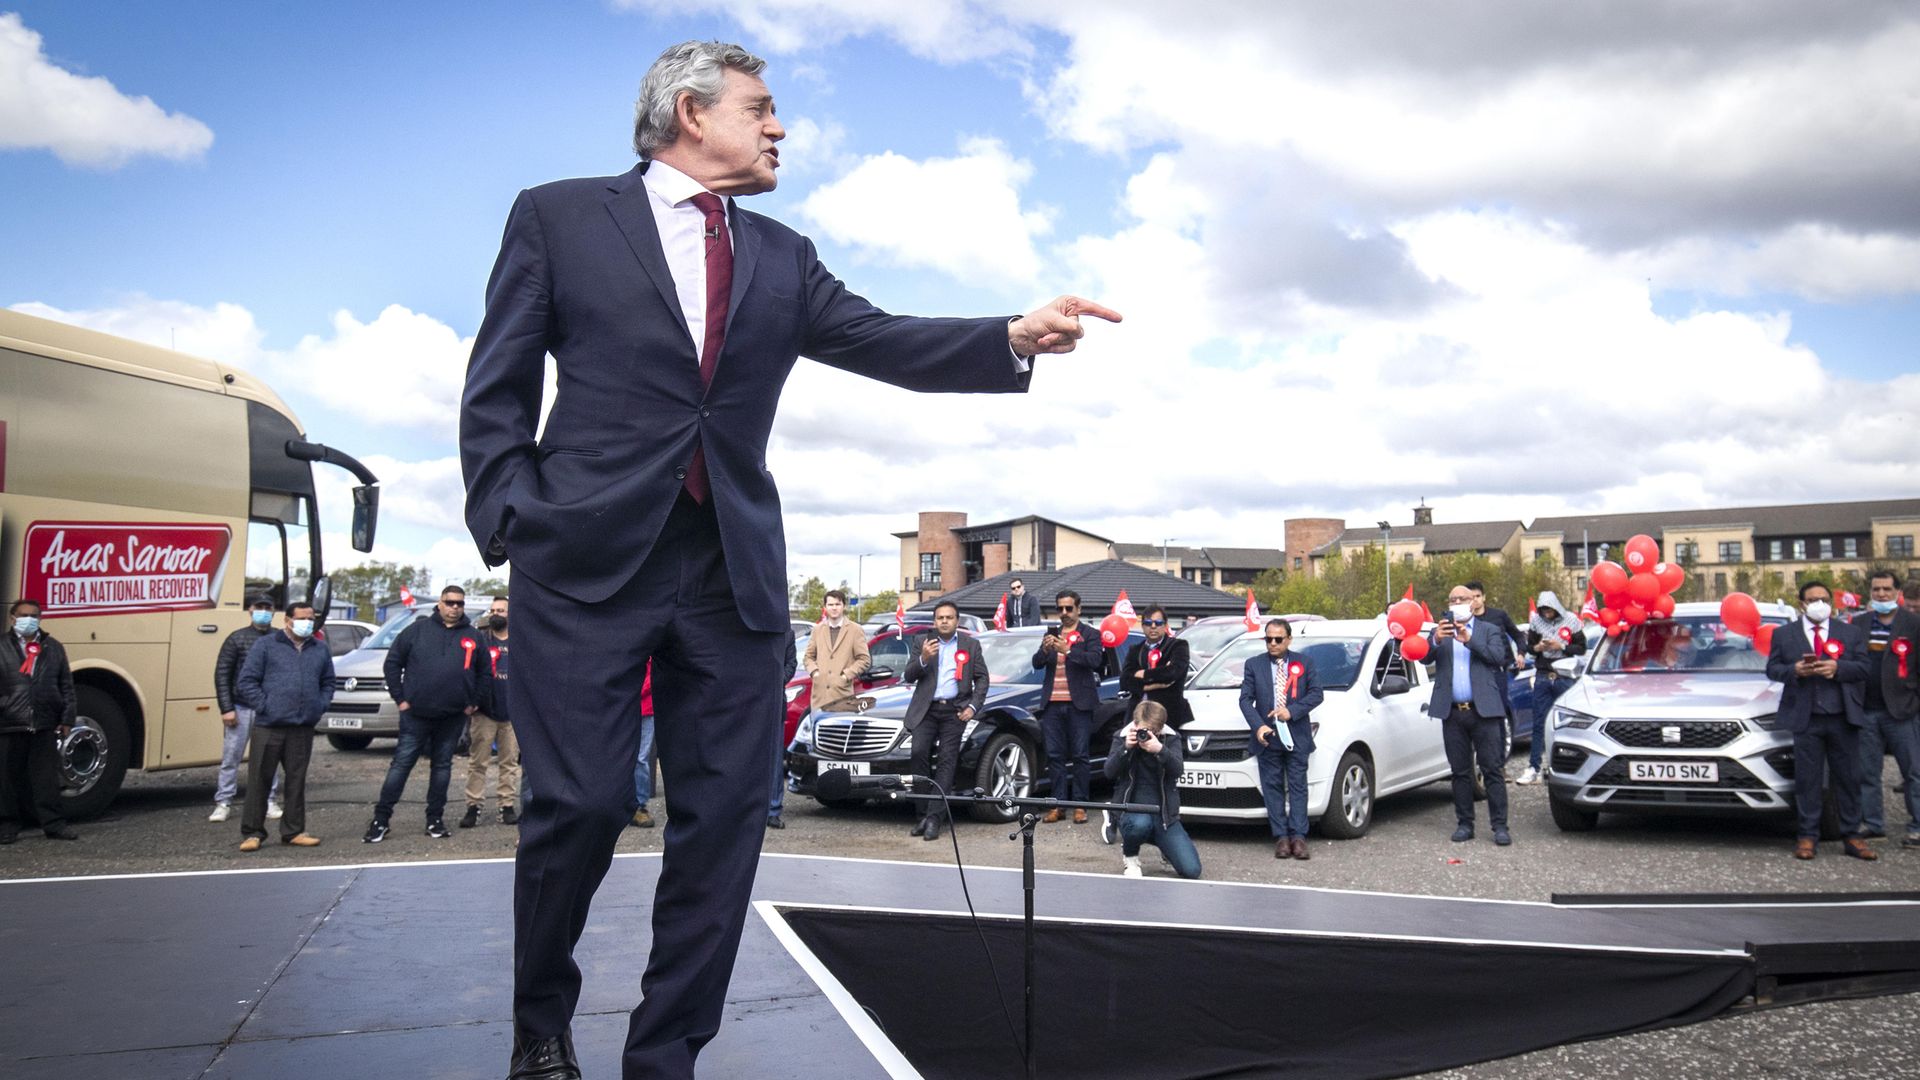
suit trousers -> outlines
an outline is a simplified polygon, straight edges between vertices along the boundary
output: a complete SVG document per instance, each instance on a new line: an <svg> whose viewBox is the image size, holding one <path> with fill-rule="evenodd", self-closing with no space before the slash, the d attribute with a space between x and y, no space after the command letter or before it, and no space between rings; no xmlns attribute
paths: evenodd
<svg viewBox="0 0 1920 1080"><path fill-rule="evenodd" d="M604 601L584 604L516 570L513 574L515 669L509 693L525 771L540 781L522 807L515 887L514 1018L523 1035L548 1038L566 1031L579 999L582 975L572 956L635 800L634 767L641 743L640 694L649 659L653 661L654 734L668 817L663 836L664 852L653 901L651 950L623 1053L624 1077L692 1077L696 1054L717 1034L763 838L774 742L766 727L781 714L784 633L750 630L741 619L722 552L715 509L680 493L647 559L632 579Z"/></svg>
<svg viewBox="0 0 1920 1080"><path fill-rule="evenodd" d="M1508 796L1504 775L1506 740L1503 717L1483 715L1471 708L1451 710L1443 720L1443 744L1451 772L1452 793L1458 824L1470 826L1474 823L1474 793L1473 770L1476 757L1486 789L1490 825L1496 830L1508 826Z"/></svg>
<svg viewBox="0 0 1920 1080"><path fill-rule="evenodd" d="M1276 733L1255 758L1272 835L1276 838L1295 836L1305 839L1308 828L1308 770L1310 751L1283 748Z"/></svg>
<svg viewBox="0 0 1920 1080"><path fill-rule="evenodd" d="M932 777L941 793L952 794L957 775L961 737L964 725L952 701L935 700L930 703L927 713L916 723L911 733L910 772L915 777ZM930 798L916 799L917 811L923 815L934 813L945 805L941 800ZM916 781L914 787L917 795L929 792L927 785Z"/></svg>
<svg viewBox="0 0 1920 1080"><path fill-rule="evenodd" d="M66 825L60 799L59 754L56 731L48 730L0 734L0 832L18 833L23 818L35 819L44 830L56 830Z"/></svg>
<svg viewBox="0 0 1920 1080"><path fill-rule="evenodd" d="M1887 832L1887 824L1883 786L1884 757L1889 754L1894 758L1901 783L1905 785L1906 834L1920 834L1920 785L1916 785L1916 750L1920 750L1920 720L1913 717L1897 718L1887 711L1870 709L1865 712L1866 726L1860 733L1861 761L1861 816L1863 829L1872 832Z"/></svg>
<svg viewBox="0 0 1920 1080"><path fill-rule="evenodd" d="M1842 837L1853 837L1860 830L1859 730L1848 723L1844 714L1811 714L1806 729L1795 734L1793 744L1798 838L1819 839L1826 796L1833 799Z"/></svg>
<svg viewBox="0 0 1920 1080"><path fill-rule="evenodd" d="M1090 743L1095 724L1093 712L1076 708L1068 701L1049 702L1040 716L1049 770L1051 798L1073 801L1089 801L1091 784Z"/></svg>
<svg viewBox="0 0 1920 1080"><path fill-rule="evenodd" d="M307 726L257 725L253 729L252 748L241 826L243 837L267 838L265 805L277 771L284 772L284 781L279 784L283 814L280 821L282 839L286 840L305 832L305 786L315 728Z"/></svg>

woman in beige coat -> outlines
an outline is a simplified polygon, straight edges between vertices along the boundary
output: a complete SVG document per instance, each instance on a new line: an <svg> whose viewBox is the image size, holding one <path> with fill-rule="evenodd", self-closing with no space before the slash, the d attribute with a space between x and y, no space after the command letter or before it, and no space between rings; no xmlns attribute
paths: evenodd
<svg viewBox="0 0 1920 1080"><path fill-rule="evenodd" d="M838 589L827 591L822 611L822 620L815 626L803 658L804 666L812 678L811 708L824 708L852 697L854 680L870 668L871 656L861 627L845 618L845 594Z"/></svg>

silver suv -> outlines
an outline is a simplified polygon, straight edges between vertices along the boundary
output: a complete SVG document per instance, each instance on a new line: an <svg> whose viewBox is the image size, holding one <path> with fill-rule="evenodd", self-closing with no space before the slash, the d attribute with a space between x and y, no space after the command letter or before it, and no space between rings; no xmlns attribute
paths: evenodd
<svg viewBox="0 0 1920 1080"><path fill-rule="evenodd" d="M1614 638L1602 638L1573 685L1557 701L1550 716L1547 783L1553 821L1566 831L1594 829L1599 813L1791 813L1793 805L1793 737L1775 722L1782 688L1765 675L1766 656L1721 623L1718 602L1681 603L1670 618L1650 620ZM1778 604L1761 604L1762 622L1779 625L1795 617L1794 609Z"/></svg>

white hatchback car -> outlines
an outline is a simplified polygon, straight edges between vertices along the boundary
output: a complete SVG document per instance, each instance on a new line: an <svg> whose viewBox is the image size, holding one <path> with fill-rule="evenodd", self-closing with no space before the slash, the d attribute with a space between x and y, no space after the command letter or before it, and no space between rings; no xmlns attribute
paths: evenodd
<svg viewBox="0 0 1920 1080"><path fill-rule="evenodd" d="M1426 714L1432 683L1423 665L1403 660L1381 619L1294 622L1292 652L1308 657L1325 694L1323 704L1312 713L1315 743L1308 770L1308 816L1325 836L1343 839L1363 836L1370 827L1375 799L1450 776L1439 725ZM1264 630L1246 633L1223 649L1191 680L1186 693L1194 718L1184 729L1185 767L1180 780L1182 818L1198 820L1266 821L1251 733L1237 703L1246 659L1264 653Z"/></svg>

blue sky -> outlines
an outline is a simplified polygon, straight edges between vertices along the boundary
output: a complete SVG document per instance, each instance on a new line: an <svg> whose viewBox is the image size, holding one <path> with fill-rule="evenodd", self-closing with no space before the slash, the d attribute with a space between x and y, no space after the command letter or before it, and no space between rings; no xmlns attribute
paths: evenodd
<svg viewBox="0 0 1920 1080"><path fill-rule="evenodd" d="M1082 356L1046 363L1033 393L1016 403L916 397L803 365L788 389L772 458L787 499L792 571L852 578L855 554L887 550L918 509L968 510L978 520L1038 512L1122 540L1277 546L1286 516L1392 517L1426 496L1447 520L1914 493L1920 294L1920 78L1910 61L1920 24L1898 5L1867 5L1819 20L1788 3L1638 4L1545 20L1523 5L1441 16L1355 6L947 1L896 11L850 0L659 0L563 4L132 5L65 1L0 7L0 123L0 304L199 351L259 371L289 400L315 437L380 461L389 499L381 556L428 560L451 577L480 572L460 529L451 417L505 210L518 188L560 177L625 171L636 83L662 46L690 37L728 37L762 53L790 138L780 189L750 204L813 235L827 264L882 306L909 313L1013 313L1070 290L1121 306L1129 323L1093 333ZM1423 445L1440 386L1516 449L1601 423L1615 449L1541 474L1517 456ZM1069 490L1029 482L1034 447L1126 457L1177 449L1181 466L1134 490ZM1230 436L1238 424L1286 429L1300 455L1278 479ZM1869 406L1885 425L1872 454L1850 449L1833 428ZM1597 373L1659 388L1656 402L1606 386ZM1816 480L1789 466L1811 454L1835 460ZM332 563L357 558L330 540Z"/></svg>

